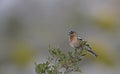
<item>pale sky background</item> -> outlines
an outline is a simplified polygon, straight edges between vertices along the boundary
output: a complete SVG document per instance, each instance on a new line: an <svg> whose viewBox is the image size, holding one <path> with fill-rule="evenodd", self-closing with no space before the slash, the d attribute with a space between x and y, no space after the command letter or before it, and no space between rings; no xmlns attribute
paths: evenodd
<svg viewBox="0 0 120 74"><path fill-rule="evenodd" d="M104 53L109 54L113 57L108 57L113 60L115 64L115 67L110 67L95 61L91 59L86 59L81 62L81 64L80 68L81 68L83 72L82 74L120 74L120 66L119 62L120 62L119 58L120 54L119 55L120 49L120 28L120 8L119 10L120 5L120 1L118 0L0 0L0 74L36 74L34 70L35 67L34 64L35 61L39 63L44 62L46 58L48 55L48 45L50 44L61 49L66 52L70 49L73 49L69 46L67 36L68 31L73 30L75 30L83 39L88 40L88 42L99 46L100 43L100 47L104 48L103 52L106 52ZM23 55L21 54L26 53L26 56L30 59L28 59L26 64L25 65L21 65L22 59L21 59L17 62L15 58L19 59ZM31 54L32 51L32 56Z"/></svg>

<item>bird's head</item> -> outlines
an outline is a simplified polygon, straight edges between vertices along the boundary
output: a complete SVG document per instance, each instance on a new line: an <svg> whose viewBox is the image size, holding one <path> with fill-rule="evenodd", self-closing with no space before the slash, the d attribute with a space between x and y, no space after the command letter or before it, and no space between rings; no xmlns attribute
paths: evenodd
<svg viewBox="0 0 120 74"><path fill-rule="evenodd" d="M70 36L76 36L77 33L74 31L69 31L68 34Z"/></svg>

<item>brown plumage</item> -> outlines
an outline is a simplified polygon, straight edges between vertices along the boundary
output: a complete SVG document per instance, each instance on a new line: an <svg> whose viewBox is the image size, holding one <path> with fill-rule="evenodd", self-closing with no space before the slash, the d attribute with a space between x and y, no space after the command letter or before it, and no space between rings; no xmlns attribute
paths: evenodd
<svg viewBox="0 0 120 74"><path fill-rule="evenodd" d="M71 47L75 48L79 48L80 50L81 46L81 42L84 41L81 37L78 37L76 32L74 31L70 31L69 34L69 43ZM97 57L97 54L93 52L90 46L88 45L90 44L86 44L84 48L93 55Z"/></svg>

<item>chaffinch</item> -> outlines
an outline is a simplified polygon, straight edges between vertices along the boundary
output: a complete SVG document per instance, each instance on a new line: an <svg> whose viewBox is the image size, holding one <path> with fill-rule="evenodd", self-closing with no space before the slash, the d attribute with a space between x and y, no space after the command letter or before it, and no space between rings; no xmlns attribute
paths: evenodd
<svg viewBox="0 0 120 74"><path fill-rule="evenodd" d="M90 44L85 43L83 47L82 42L84 41L80 36L79 37L75 31L70 31L68 35L69 35L69 43L71 47L79 49L83 49L84 46L84 49L91 53L93 56L97 57L98 56L93 50L92 52L92 48L88 45Z"/></svg>

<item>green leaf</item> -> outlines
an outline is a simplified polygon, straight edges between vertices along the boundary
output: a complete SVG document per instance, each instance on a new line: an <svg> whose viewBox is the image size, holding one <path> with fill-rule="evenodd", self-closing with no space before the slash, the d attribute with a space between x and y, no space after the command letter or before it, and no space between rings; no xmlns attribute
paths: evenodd
<svg viewBox="0 0 120 74"><path fill-rule="evenodd" d="M59 71L60 69L65 68L66 70L64 74L68 74L74 71L77 72L81 72L81 69L80 71L78 64L79 66L79 64L82 59L82 57L86 55L86 51L84 49L80 50L78 49L74 49L74 52L69 52L66 54L65 54L61 51L59 50L61 49L49 47L49 52L51 56L49 56L46 62L41 64L36 64L35 62L35 67L36 65L35 69L37 74L61 74L63 73ZM87 42L88 41L82 41L82 46L85 46Z"/></svg>

